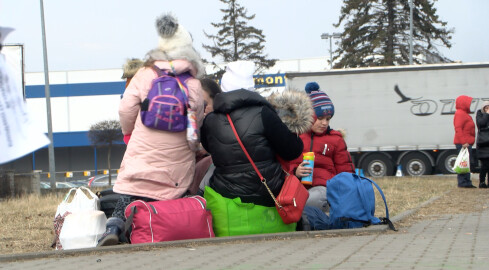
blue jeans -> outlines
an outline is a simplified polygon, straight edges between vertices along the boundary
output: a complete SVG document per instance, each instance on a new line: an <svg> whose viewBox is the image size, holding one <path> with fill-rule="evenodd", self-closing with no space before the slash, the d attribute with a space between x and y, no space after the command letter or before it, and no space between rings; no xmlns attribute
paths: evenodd
<svg viewBox="0 0 489 270"><path fill-rule="evenodd" d="M463 187L472 186L472 182L470 176L472 174L468 173L465 173L467 174L458 174L457 177L458 183L458 187ZM457 144L455 145L458 152L462 149L462 145L461 144ZM473 155L472 154L472 146L469 145L468 148L469 156Z"/></svg>

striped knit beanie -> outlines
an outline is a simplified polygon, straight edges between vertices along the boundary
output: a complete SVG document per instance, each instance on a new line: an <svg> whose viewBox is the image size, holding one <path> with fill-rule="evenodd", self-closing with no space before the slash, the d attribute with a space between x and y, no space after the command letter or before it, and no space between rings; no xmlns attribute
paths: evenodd
<svg viewBox="0 0 489 270"><path fill-rule="evenodd" d="M315 82L310 82L305 85L305 90L308 94L312 102L313 108L317 117L329 116L333 117L334 113L334 106L331 100L328 95L319 89L319 85Z"/></svg>

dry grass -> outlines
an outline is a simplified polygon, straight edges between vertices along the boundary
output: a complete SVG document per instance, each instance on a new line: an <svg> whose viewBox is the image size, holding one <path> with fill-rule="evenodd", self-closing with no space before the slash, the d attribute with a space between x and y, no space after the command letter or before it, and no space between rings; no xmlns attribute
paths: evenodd
<svg viewBox="0 0 489 270"><path fill-rule="evenodd" d="M44 195L29 195L0 201L0 208L3 212L0 216L0 254L8 254L47 251L52 250L51 245L54 236L53 231L53 220L59 203L63 200L65 193L58 194L53 193ZM99 189L93 191L95 192L99 190Z"/></svg>
<svg viewBox="0 0 489 270"><path fill-rule="evenodd" d="M489 195L489 190L461 189L456 189L456 180L455 176L445 177L432 176L434 177L412 178L406 177L398 178L394 177L378 179L374 179L383 190L387 200L391 217L409 209L414 208L423 202L431 198L445 194L449 190L450 194L444 196L439 200L423 209L408 219L395 226L408 226L417 220L445 213L457 213L476 210L482 207L473 207L479 199L488 201ZM0 254L8 254L47 251L52 250L50 246L53 238L53 219L59 202L63 199L63 195L51 195L38 196L32 195L0 201L0 208L3 212L0 216ZM379 194L377 194L376 216L385 216L384 206Z"/></svg>
<svg viewBox="0 0 489 270"><path fill-rule="evenodd" d="M0 216L0 254L30 252L51 250L50 245L53 239L53 220L57 207L62 197L51 194L42 196L32 195L7 200L0 202L1 208L3 213Z"/></svg>
<svg viewBox="0 0 489 270"><path fill-rule="evenodd" d="M439 196L444 194L448 191L456 189L456 176L434 176L432 177L417 177L413 178L409 177L388 177L374 180L381 188L384 192L389 210L389 214L391 218L407 210L412 209L431 198ZM384 203L379 193L376 190L376 216L380 216L385 217L385 208Z"/></svg>
<svg viewBox="0 0 489 270"><path fill-rule="evenodd" d="M409 226L421 220L432 219L436 219L443 215L452 214L457 214L479 212L487 208L489 200L489 189L464 189L454 188L451 192L430 204L422 208L417 212L408 218L395 225L401 229ZM474 183L479 182L474 180L474 175L472 178Z"/></svg>

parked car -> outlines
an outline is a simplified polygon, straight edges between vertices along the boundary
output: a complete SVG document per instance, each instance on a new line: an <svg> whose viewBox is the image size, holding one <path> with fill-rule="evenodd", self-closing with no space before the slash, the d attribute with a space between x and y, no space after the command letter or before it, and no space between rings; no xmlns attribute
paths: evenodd
<svg viewBox="0 0 489 270"><path fill-rule="evenodd" d="M56 182L56 188L73 188L78 187L74 184L69 182ZM41 189L50 189L51 187L49 182L41 182Z"/></svg>
<svg viewBox="0 0 489 270"><path fill-rule="evenodd" d="M109 176L108 174L106 175L97 175L89 178L88 185L88 187L94 187L109 186ZM112 174L111 176L112 178L111 185L115 185L114 184L117 179L117 174Z"/></svg>
<svg viewBox="0 0 489 270"><path fill-rule="evenodd" d="M88 186L88 182L90 181L87 180L77 180L73 181L69 181L69 183L70 183L76 186L76 187L85 186L85 187Z"/></svg>
<svg viewBox="0 0 489 270"><path fill-rule="evenodd" d="M50 187L50 183L42 182L40 182L40 185L41 189L49 189Z"/></svg>

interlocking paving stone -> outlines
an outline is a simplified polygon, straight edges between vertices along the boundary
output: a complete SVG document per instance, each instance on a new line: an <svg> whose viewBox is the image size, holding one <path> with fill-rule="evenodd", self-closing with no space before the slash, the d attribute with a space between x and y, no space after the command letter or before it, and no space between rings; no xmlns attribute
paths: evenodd
<svg viewBox="0 0 489 270"><path fill-rule="evenodd" d="M297 238L253 241L233 243L217 243L189 245L188 247L155 247L146 251L127 251L123 249L112 252L65 256L61 258L43 258L14 262L4 262L0 264L0 269L60 269L64 270L99 269L163 269L167 270L194 269L234 269L238 270L253 269L453 269L489 269L489 209L477 213L445 215L436 219L424 220L408 228L406 232L388 233L373 233L369 235L328 237L322 236L306 238Z"/></svg>

